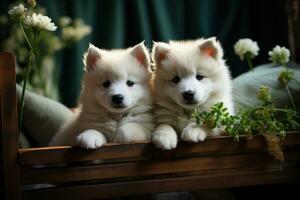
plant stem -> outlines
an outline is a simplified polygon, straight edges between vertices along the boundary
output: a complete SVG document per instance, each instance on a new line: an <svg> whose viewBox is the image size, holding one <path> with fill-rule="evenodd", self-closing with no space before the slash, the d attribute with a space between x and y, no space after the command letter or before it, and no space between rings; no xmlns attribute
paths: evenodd
<svg viewBox="0 0 300 200"><path fill-rule="evenodd" d="M47 83L45 82L43 78L41 69L39 69L41 68L37 69L37 75L38 73L39 81L40 81L39 86L41 86L43 91L43 95L47 96L47 92L46 91L47 87Z"/></svg>
<svg viewBox="0 0 300 200"><path fill-rule="evenodd" d="M292 104L293 107L296 111L296 107L292 96L290 90L288 86L284 87L286 88L288 94Z"/></svg>
<svg viewBox="0 0 300 200"><path fill-rule="evenodd" d="M34 42L34 48L33 46L34 49L34 53L35 51L38 46L40 39L41 33L43 33L39 31L34 34L36 34L35 37L36 35Z"/></svg>
<svg viewBox="0 0 300 200"><path fill-rule="evenodd" d="M299 119L300 119L300 117L295 110L293 113L291 110L289 110L278 108L267 108L263 106L259 106L261 107L257 107L250 110L250 113L257 111L255 110L267 109L269 113L270 111L271 110L278 111L286 113L290 113L291 114L295 117Z"/></svg>
<svg viewBox="0 0 300 200"><path fill-rule="evenodd" d="M252 65L251 59L249 55L244 56L246 57L247 63L251 71L253 68L253 63Z"/></svg>
<svg viewBox="0 0 300 200"><path fill-rule="evenodd" d="M46 93L47 86L47 82L43 81L43 78L41 68L36 67L37 74L39 78L40 82L40 84L38 84L42 87L43 93L43 95L47 96L47 91ZM34 48L35 50L38 46L41 36L42 32L37 32L37 36L35 41L34 44L35 44Z"/></svg>
<svg viewBox="0 0 300 200"><path fill-rule="evenodd" d="M30 48L31 50L32 48L32 47L31 43L30 43L26 33L23 27L21 20L19 21L19 25L26 40L28 45Z"/></svg>
<svg viewBox="0 0 300 200"><path fill-rule="evenodd" d="M35 51L37 44L37 39L36 34L34 35L33 44L32 46L23 28L21 21L19 23L22 30L24 36L30 48L29 56L29 60L28 64L26 68L26 73L24 78L24 82L23 84L21 97L20 102L19 110L18 112L19 122L18 126L20 132L21 129L23 116L24 104L25 93L27 84L28 77L30 70L30 68L35 58Z"/></svg>
<svg viewBox="0 0 300 200"><path fill-rule="evenodd" d="M283 112L292 114L294 116L300 119L300 117L298 114L297 116L297 111L292 110L294 111L279 108L274 108L274 110Z"/></svg>
<svg viewBox="0 0 300 200"><path fill-rule="evenodd" d="M27 83L28 75L30 71L30 67L33 61L34 57L34 53L31 49L29 55L29 61L27 67L25 76L23 85L21 98L20 102L19 111L19 130L21 130L23 116L24 104L24 100L26 87Z"/></svg>

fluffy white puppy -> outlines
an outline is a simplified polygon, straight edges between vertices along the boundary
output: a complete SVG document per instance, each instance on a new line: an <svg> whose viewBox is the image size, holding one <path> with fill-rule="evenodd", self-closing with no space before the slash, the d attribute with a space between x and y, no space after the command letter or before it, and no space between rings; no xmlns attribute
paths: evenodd
<svg viewBox="0 0 300 200"><path fill-rule="evenodd" d="M153 128L152 103L149 86L151 77L150 66L150 56L144 44L141 43L131 48L116 50L106 50L100 49L90 44L88 50L83 59L85 66L85 72L83 76L83 82L79 105L79 111L70 122L63 126L62 130L52 138L50 145L78 145L84 148L92 149L100 147L105 143L110 142L125 142L150 140Z"/></svg>
<svg viewBox="0 0 300 200"><path fill-rule="evenodd" d="M225 108L226 106L231 114L233 111L231 77L228 69L223 58L223 51L219 42L214 37L207 39L201 39L190 41L171 41L168 43L159 42L154 44L152 51L152 56L155 66L155 70L153 79L153 83L155 102L155 114L158 125L152 137L152 141L158 148L165 149L172 149L176 147L177 143L177 132L181 139L190 142L195 142L202 141L209 135L219 135L222 131L219 129L208 130L197 126L195 121L191 120L191 114L195 108L202 110L208 111L212 105L218 102L224 102Z"/></svg>

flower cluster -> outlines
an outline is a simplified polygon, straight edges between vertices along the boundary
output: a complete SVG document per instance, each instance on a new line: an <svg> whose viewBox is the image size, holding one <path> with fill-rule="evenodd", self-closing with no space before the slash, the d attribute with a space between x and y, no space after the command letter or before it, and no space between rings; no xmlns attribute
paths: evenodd
<svg viewBox="0 0 300 200"><path fill-rule="evenodd" d="M290 56L290 52L287 48L276 45L272 50L268 52L269 58L274 64L278 64L283 66L284 68L279 75L277 79L281 86L285 87L286 90L288 94L292 104L295 109L296 107L292 95L289 88L288 83L292 80L300 84L295 78L294 80L294 71L286 69L286 63L290 62L289 61ZM253 67L251 60L254 56L258 55L258 51L259 49L257 43L255 42L250 39L240 39L234 46L235 53L243 60L245 57L250 69L250 71ZM260 97L263 101L263 98L268 98L268 95L267 95L263 93L267 91L266 88L261 88L261 89L258 94L259 94L259 99ZM269 99L264 99L267 103Z"/></svg>
<svg viewBox="0 0 300 200"><path fill-rule="evenodd" d="M57 28L53 22L51 22L51 18L48 17L41 14L31 13L33 14L29 15L28 16L27 9L23 4L19 4L18 6L15 6L8 12L11 17L15 20L21 21L24 20L24 23L30 28L35 31L40 31L44 30L51 31L55 31ZM34 4L32 1L32 5Z"/></svg>
<svg viewBox="0 0 300 200"><path fill-rule="evenodd" d="M24 19L26 15L27 8L25 8L23 4L18 4L20 5L15 6L8 12L9 14L13 19L18 21Z"/></svg>
<svg viewBox="0 0 300 200"><path fill-rule="evenodd" d="M55 31L57 28L53 22L51 22L51 18L47 17L49 16L43 16L45 15L33 13L31 16L27 16L24 22L27 26L33 28L31 29L39 31L44 30L51 31Z"/></svg>
<svg viewBox="0 0 300 200"><path fill-rule="evenodd" d="M268 103L272 102L271 99L270 88L268 86L262 85L261 87L260 85L259 91L257 93L257 98L266 104L270 104Z"/></svg>
<svg viewBox="0 0 300 200"><path fill-rule="evenodd" d="M68 16L61 16L55 24L51 18L47 17L46 9L36 4L36 0L26 0L27 3L12 5L8 15L0 15L0 29L5 29L7 37L4 40L1 46L4 50L14 52L18 60L17 75L17 83L21 84L24 83L27 69L28 61L30 57L31 48L34 48L34 61L35 67L29 71L28 79L26 88L38 94L48 97L52 99L59 100L59 89L58 85L59 81L58 64L55 60L56 53L62 50L73 46L89 34L90 34L92 30L91 26L87 25L82 19L73 19ZM13 19L16 23L9 23L9 19ZM61 29L57 34L53 31L58 29Z"/></svg>
<svg viewBox="0 0 300 200"><path fill-rule="evenodd" d="M35 7L36 5L36 1L34 0L27 0L28 5L31 7Z"/></svg>
<svg viewBox="0 0 300 200"><path fill-rule="evenodd" d="M244 58L251 58L251 59L258 55L259 49L259 48L256 42L248 38L244 38L246 39L239 39L237 43L234 45L234 49L235 53L239 56L241 60L244 60Z"/></svg>
<svg viewBox="0 0 300 200"><path fill-rule="evenodd" d="M277 44L273 49L273 50L268 52L268 53L270 57L269 60L276 64L280 64L284 65L288 62L289 62L290 55L290 51L287 48L278 46Z"/></svg>
<svg viewBox="0 0 300 200"><path fill-rule="evenodd" d="M62 16L59 20L59 26L64 27L65 27L71 24L72 23L72 19L70 17L66 16Z"/></svg>
<svg viewBox="0 0 300 200"><path fill-rule="evenodd" d="M18 117L19 115L19 129L21 130L23 114L24 106L24 98L28 80L30 76L31 68L37 60L36 59L36 55L40 39L41 33L43 31L55 31L57 28L53 22L51 22L51 18L42 14L38 14L34 12L31 14L28 10L22 3L17 6L15 6L8 12L12 19L18 21L18 24L23 36L25 39L29 48L29 52L27 58L28 60L25 73L23 76L23 85L20 103ZM35 0L28 0L28 5L32 8L36 6ZM26 32L23 27L24 23L30 31ZM45 84L43 84L42 87L45 88ZM40 78L42 80L41 75ZM32 9L29 10L32 11Z"/></svg>
<svg viewBox="0 0 300 200"><path fill-rule="evenodd" d="M62 40L67 43L72 43L77 42L83 38L85 36L91 33L92 30L90 26L84 24L82 20L76 19L73 26L67 26L62 29ZM66 17L64 20L65 21L60 23L68 24L67 23L68 21Z"/></svg>

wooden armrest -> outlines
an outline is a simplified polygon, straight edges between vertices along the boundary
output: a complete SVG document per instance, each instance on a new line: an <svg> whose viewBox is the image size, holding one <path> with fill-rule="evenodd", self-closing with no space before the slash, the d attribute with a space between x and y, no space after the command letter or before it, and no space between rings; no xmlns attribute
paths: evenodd
<svg viewBox="0 0 300 200"><path fill-rule="evenodd" d="M20 199L20 194L18 190L20 190L20 186L19 167L17 164L18 152L18 129L17 106L16 90L15 69L15 59L12 53L4 52L0 54L0 154L1 164L0 171L2 176L1 181L5 188L4 195L4 199Z"/></svg>

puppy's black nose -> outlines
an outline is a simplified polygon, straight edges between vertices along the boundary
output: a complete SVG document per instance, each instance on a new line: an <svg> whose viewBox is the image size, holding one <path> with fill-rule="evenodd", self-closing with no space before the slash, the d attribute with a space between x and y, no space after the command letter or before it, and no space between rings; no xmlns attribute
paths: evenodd
<svg viewBox="0 0 300 200"><path fill-rule="evenodd" d="M186 91L182 93L182 95L185 101L190 102L192 102L194 100L194 96L195 92L190 90L188 91Z"/></svg>
<svg viewBox="0 0 300 200"><path fill-rule="evenodd" d="M119 94L115 94L117 95L113 95L112 98L112 103L116 105L121 105L123 103L123 99L124 99L123 95Z"/></svg>

